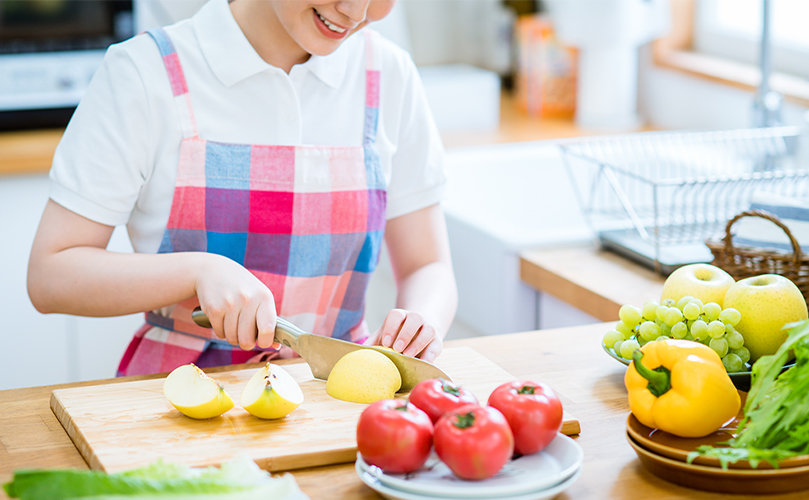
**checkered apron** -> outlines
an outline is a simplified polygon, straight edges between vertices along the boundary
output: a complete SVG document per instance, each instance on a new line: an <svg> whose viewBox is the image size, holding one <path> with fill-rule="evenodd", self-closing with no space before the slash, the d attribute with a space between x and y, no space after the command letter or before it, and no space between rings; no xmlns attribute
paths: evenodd
<svg viewBox="0 0 809 500"><path fill-rule="evenodd" d="M374 61L373 32L366 29L366 92L363 146L349 147L229 144L205 140L198 135L191 100L178 55L168 35L161 28L148 31L158 45L169 79L183 129L176 183L168 222L158 253L200 251L223 255L243 265L269 287L274 296L277 313L307 331L357 342L367 339L368 331L363 319L365 293L370 276L377 264L385 226L386 188L376 145L380 74ZM199 327L191 321L191 312L199 302L194 298L167 308L146 313L146 324L135 334L118 368L118 376L163 372L191 362L203 367L250 362L279 357L279 352L269 349L246 351L215 337L212 330Z"/></svg>

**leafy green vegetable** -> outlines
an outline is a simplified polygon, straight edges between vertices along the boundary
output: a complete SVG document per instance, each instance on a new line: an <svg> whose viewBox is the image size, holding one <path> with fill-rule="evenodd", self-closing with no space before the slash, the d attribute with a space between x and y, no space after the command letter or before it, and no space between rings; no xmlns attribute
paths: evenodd
<svg viewBox="0 0 809 500"><path fill-rule="evenodd" d="M699 455L718 458L723 468L739 460L749 460L754 469L763 460L776 466L783 459L798 455L809 454L809 399L805 396L809 391L809 320L785 325L790 329L787 339L775 354L761 357L753 366L751 384L744 410L744 416L734 437L727 442L728 448L701 447L689 455L689 462ZM781 369L794 352L795 365L781 374Z"/></svg>
<svg viewBox="0 0 809 500"><path fill-rule="evenodd" d="M12 481L3 485L9 497L24 500L81 500L163 498L177 500L188 498L210 500L226 498L236 500L306 498L299 490L293 476L287 475L274 477L262 470L250 458L245 457L225 463L219 468L194 469L188 466L159 460L143 467L124 472L109 474L97 471L70 469L36 470L16 470Z"/></svg>

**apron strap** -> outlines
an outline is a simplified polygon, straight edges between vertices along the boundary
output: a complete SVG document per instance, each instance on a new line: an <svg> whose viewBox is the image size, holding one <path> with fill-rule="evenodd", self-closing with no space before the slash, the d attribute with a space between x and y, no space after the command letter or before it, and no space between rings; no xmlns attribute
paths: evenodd
<svg viewBox="0 0 809 500"><path fill-rule="evenodd" d="M176 107L180 117L184 138L198 137L198 133L193 110L186 80L178 55L170 38L163 28L155 28L146 31L155 41L161 54L163 62L167 72L175 102Z"/></svg>
<svg viewBox="0 0 809 500"><path fill-rule="evenodd" d="M365 116L364 135L364 139L363 143L365 147L375 144L377 131L379 108L380 74L378 67L378 56L374 48L374 39L377 34L375 31L368 29L363 30L365 38L366 68Z"/></svg>

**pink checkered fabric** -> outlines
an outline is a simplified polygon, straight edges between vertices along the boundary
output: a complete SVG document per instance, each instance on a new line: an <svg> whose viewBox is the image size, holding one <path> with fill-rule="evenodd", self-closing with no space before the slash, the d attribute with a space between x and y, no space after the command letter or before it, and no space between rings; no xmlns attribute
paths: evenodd
<svg viewBox="0 0 809 500"><path fill-rule="evenodd" d="M201 251L224 255L245 266L273 291L277 313L309 332L361 342L368 334L364 321L364 297L368 282L378 262L385 225L386 189L376 146L380 74L376 67L373 46L374 33L366 28L366 95L363 146L351 147L250 145L215 142L198 137L191 100L177 52L165 31L158 29L148 31L160 48L184 131L171 210L159 253ZM196 326L189 315L199 301L192 299L174 306L170 316L147 312L147 325L137 332L121 362L118 373L124 375L164 372L191 361L201 367L254 361L279 355L266 350L244 351L216 338L211 330Z"/></svg>

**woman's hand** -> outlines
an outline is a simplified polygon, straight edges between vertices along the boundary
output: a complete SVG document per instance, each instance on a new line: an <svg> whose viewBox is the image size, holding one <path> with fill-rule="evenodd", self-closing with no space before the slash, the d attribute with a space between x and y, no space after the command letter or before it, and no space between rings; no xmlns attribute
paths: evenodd
<svg viewBox="0 0 809 500"><path fill-rule="evenodd" d="M276 310L273 295L267 286L245 268L231 259L215 254L204 254L203 265L196 279L196 293L203 311L207 315L217 337L227 340L230 344L237 345L246 350L252 349L257 345L262 348L272 347L276 321Z"/></svg>
<svg viewBox="0 0 809 500"><path fill-rule="evenodd" d="M387 315L381 327L377 330L365 341L364 345L379 345L392 348L396 351L410 356L417 357L432 363L440 353L443 347L443 342L432 325L428 324L422 316L417 312L400 309L393 309Z"/></svg>

